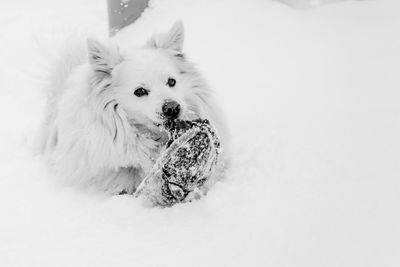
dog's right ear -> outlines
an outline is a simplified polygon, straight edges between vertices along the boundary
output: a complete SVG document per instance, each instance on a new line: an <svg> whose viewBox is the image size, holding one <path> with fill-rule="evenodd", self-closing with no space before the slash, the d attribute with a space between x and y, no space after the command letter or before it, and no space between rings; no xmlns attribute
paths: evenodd
<svg viewBox="0 0 400 267"><path fill-rule="evenodd" d="M120 63L121 59L117 46L104 46L98 41L94 39L89 38L87 41L89 61L95 73L99 78L103 78L111 76L111 73L114 67L119 63Z"/></svg>
<svg viewBox="0 0 400 267"><path fill-rule="evenodd" d="M184 38L184 29L182 21L177 21L168 32L161 34L157 34L155 35L147 41L147 46L153 48L171 50L180 53L182 53Z"/></svg>

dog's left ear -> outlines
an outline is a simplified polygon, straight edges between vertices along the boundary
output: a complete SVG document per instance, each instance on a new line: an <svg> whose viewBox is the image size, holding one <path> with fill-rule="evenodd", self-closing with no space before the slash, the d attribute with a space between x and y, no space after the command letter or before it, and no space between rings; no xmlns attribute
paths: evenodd
<svg viewBox="0 0 400 267"><path fill-rule="evenodd" d="M182 21L177 21L167 33L154 35L149 41L148 39L147 45L154 48L158 48L175 51L181 53L183 48L184 34L184 29Z"/></svg>
<svg viewBox="0 0 400 267"><path fill-rule="evenodd" d="M95 73L99 78L103 78L111 75L113 69L121 60L118 49L117 45L112 45L106 46L102 44L98 41L94 39L88 39L87 41L89 61Z"/></svg>

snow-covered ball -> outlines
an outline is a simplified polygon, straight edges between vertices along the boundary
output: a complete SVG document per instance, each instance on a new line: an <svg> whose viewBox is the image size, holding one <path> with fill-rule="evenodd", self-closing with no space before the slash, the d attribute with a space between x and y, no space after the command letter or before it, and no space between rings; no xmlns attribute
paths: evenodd
<svg viewBox="0 0 400 267"><path fill-rule="evenodd" d="M169 121L164 125L169 134L169 140L166 145L166 148L149 173L139 187L136 194L145 196L155 204L165 206L170 206L176 203L185 201L190 193L201 188L211 175L214 168L217 164L220 146L219 140L215 131L207 120L197 120L191 121L176 120Z"/></svg>

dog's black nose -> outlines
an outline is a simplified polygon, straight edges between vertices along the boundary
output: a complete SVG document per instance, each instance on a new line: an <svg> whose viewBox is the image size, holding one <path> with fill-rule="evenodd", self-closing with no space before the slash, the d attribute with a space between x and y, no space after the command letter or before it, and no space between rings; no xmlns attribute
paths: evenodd
<svg viewBox="0 0 400 267"><path fill-rule="evenodd" d="M164 115L167 119L174 119L178 118L179 114L181 109L179 104L175 101L166 101L163 106L162 109L162 111Z"/></svg>

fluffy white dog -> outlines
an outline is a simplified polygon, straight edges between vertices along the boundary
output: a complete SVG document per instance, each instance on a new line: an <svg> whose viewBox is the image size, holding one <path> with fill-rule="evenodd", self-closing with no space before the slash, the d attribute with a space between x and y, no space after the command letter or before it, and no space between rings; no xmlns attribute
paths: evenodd
<svg viewBox="0 0 400 267"><path fill-rule="evenodd" d="M93 39L88 40L86 49L70 48L53 67L49 88L51 92L43 131L42 151L50 163L53 170L71 184L92 188L114 194L123 192L133 193L147 172L153 165L163 147L167 135L160 126L165 119L177 118L184 119L207 118L216 129L220 137L222 147L226 146L226 130L221 113L213 98L212 92L192 63L187 60L182 51L184 35L182 22L177 22L167 33L154 35L143 47L133 48L129 51L120 51L117 45L110 43L105 45Z"/></svg>

